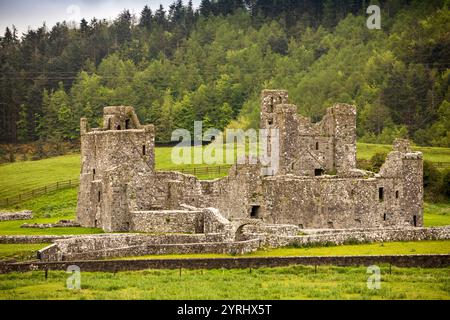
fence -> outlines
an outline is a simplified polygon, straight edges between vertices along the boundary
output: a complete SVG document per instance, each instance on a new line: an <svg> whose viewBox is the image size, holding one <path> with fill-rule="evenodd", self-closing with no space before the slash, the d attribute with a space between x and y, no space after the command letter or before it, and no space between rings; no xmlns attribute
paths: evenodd
<svg viewBox="0 0 450 320"><path fill-rule="evenodd" d="M53 191L77 186L79 183L79 179L73 179L71 180L61 181L34 189L20 194L3 199L0 199L0 207L5 207L13 205ZM186 174L201 175L206 176L226 174L232 165L225 165L223 166L200 167L184 168L173 168L161 169L158 171L177 171Z"/></svg>
<svg viewBox="0 0 450 320"><path fill-rule="evenodd" d="M10 197L4 199L0 199L0 206L4 207L16 204L33 198L37 196L42 195L53 191L76 186L80 183L78 179L72 179L74 180L59 181L55 183L40 187L20 194Z"/></svg>
<svg viewBox="0 0 450 320"><path fill-rule="evenodd" d="M450 168L450 162L434 162L434 165L438 168Z"/></svg>

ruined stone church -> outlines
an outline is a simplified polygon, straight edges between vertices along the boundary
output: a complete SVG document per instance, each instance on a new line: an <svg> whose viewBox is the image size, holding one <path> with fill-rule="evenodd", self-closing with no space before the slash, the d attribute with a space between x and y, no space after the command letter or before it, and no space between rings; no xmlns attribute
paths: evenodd
<svg viewBox="0 0 450 320"><path fill-rule="evenodd" d="M120 106L104 108L103 128L89 129L86 118L81 119L81 170L77 212L77 220L82 226L101 228L108 232L130 231L154 233L206 233L216 229L221 220L253 219L269 225L292 225L305 229L381 228L386 227L423 226L423 161L421 152L411 152L408 140L396 140L393 147L379 173L356 169L356 107L345 104L337 104L329 108L320 122L312 123L310 119L300 116L295 105L289 104L288 93L282 90L263 90L261 97L261 129L279 129L279 170L273 175L264 175L260 164L234 164L227 177L208 181L177 172L155 171L155 131L153 125L141 125L132 107Z"/></svg>

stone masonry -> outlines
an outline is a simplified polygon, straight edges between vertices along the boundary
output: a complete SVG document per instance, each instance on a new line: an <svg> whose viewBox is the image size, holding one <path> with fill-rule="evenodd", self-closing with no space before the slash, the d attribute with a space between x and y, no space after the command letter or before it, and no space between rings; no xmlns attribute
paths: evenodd
<svg viewBox="0 0 450 320"><path fill-rule="evenodd" d="M290 104L287 90L263 90L261 98L261 129L279 129L280 144L279 171L272 175L262 174L261 164L237 164L232 167L227 177L210 181L200 181L196 177L175 172L158 172L154 170L155 164L154 148L155 132L153 125L141 125L132 107L105 107L103 128L89 129L85 118L81 119L81 151L82 161L78 199L77 222L86 227L97 227L109 232L187 233L202 234L217 232L237 232L239 228L255 221L270 225L290 225L298 229L402 228L423 226L422 153L411 151L408 140L397 140L379 174L356 169L356 107L345 104L337 104L329 108L320 122L312 123L310 119L300 116L295 105Z"/></svg>

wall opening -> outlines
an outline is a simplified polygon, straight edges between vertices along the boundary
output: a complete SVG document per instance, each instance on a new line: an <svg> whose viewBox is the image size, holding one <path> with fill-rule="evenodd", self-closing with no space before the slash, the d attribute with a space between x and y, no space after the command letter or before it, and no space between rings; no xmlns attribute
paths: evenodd
<svg viewBox="0 0 450 320"><path fill-rule="evenodd" d="M322 169L315 169L314 171L314 175L317 176L322 176L324 172L324 170Z"/></svg>
<svg viewBox="0 0 450 320"><path fill-rule="evenodd" d="M111 130L111 118L108 118L107 126L107 130Z"/></svg>
<svg viewBox="0 0 450 320"><path fill-rule="evenodd" d="M260 206L256 205L254 206L252 206L251 211L250 217L255 219L259 218L260 212Z"/></svg>
<svg viewBox="0 0 450 320"><path fill-rule="evenodd" d="M95 180L95 177L96 171L94 168L92 171L93 176L93 180Z"/></svg>
<svg viewBox="0 0 450 320"><path fill-rule="evenodd" d="M270 114L271 112L272 114L273 110L274 99L272 95L270 98L269 111Z"/></svg>
<svg viewBox="0 0 450 320"><path fill-rule="evenodd" d="M130 119L126 119L125 124L125 129L130 129Z"/></svg>
<svg viewBox="0 0 450 320"><path fill-rule="evenodd" d="M319 142L316 142L315 146L315 150L319 150Z"/></svg>
<svg viewBox="0 0 450 320"><path fill-rule="evenodd" d="M385 212L383 216L383 221L386 221L387 217L387 215Z"/></svg>
<svg viewBox="0 0 450 320"><path fill-rule="evenodd" d="M395 193L395 198L398 199L399 197L399 193L398 189Z"/></svg>
<svg viewBox="0 0 450 320"><path fill-rule="evenodd" d="M145 155L146 155L146 147L144 144L142 147L142 154Z"/></svg>
<svg viewBox="0 0 450 320"><path fill-rule="evenodd" d="M98 191L98 202L102 201L101 200L101 191Z"/></svg>
<svg viewBox="0 0 450 320"><path fill-rule="evenodd" d="M94 227L97 228L98 222L96 218L94 222Z"/></svg>
<svg viewBox="0 0 450 320"><path fill-rule="evenodd" d="M417 217L415 214L413 217L413 223L414 227L417 227Z"/></svg>
<svg viewBox="0 0 450 320"><path fill-rule="evenodd" d="M384 201L384 188L382 187L379 188L379 194L378 192L379 197L379 201Z"/></svg>

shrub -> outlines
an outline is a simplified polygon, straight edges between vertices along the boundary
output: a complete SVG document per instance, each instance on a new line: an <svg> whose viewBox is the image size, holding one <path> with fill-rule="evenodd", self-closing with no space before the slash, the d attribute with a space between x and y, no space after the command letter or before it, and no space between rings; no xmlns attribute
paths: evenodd
<svg viewBox="0 0 450 320"><path fill-rule="evenodd" d="M423 176L424 196L426 200L434 202L441 200L442 196L441 194L442 188L442 174L436 167L432 162L425 160L423 166Z"/></svg>
<svg viewBox="0 0 450 320"><path fill-rule="evenodd" d="M387 153L385 152L378 152L372 156L370 162L371 166L371 170L378 173L381 167L384 163L386 159L387 155Z"/></svg>
<svg viewBox="0 0 450 320"><path fill-rule="evenodd" d="M450 168L444 171L442 175L442 186L441 191L442 189L442 194L449 199L450 199Z"/></svg>

